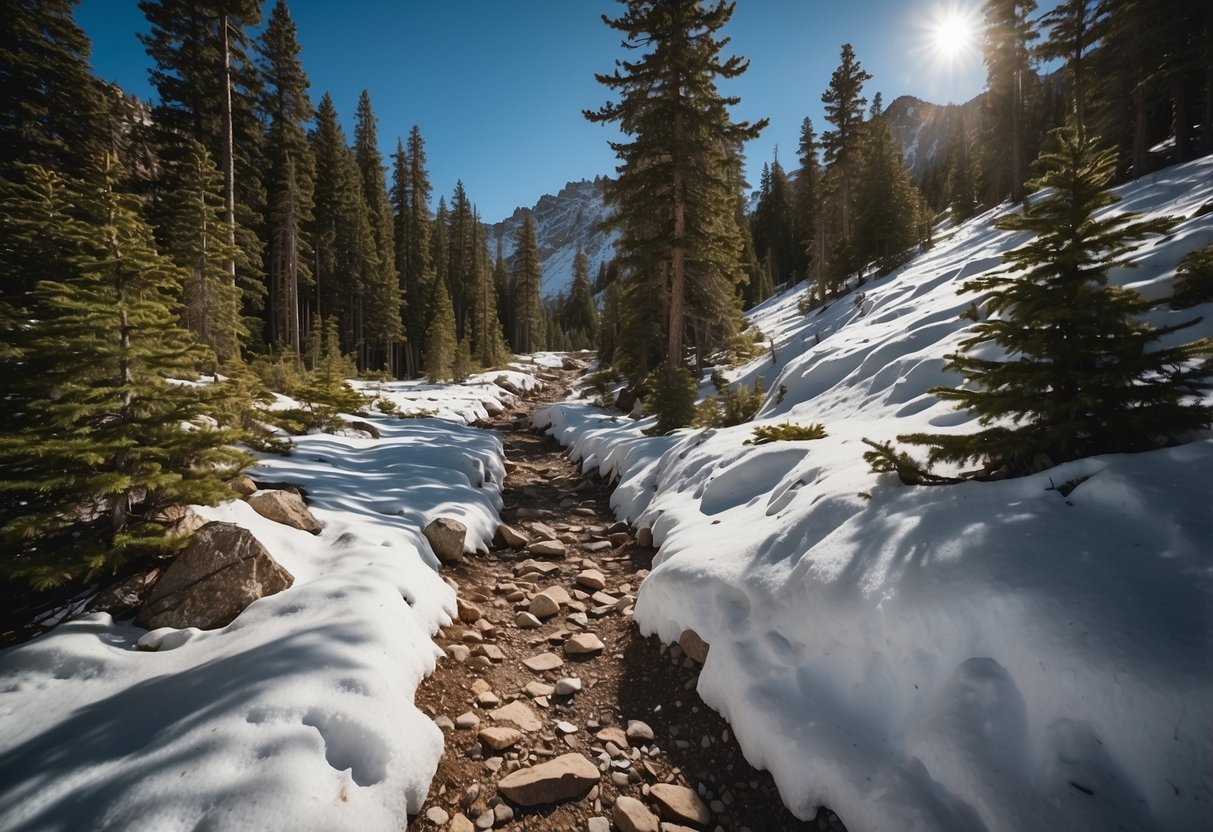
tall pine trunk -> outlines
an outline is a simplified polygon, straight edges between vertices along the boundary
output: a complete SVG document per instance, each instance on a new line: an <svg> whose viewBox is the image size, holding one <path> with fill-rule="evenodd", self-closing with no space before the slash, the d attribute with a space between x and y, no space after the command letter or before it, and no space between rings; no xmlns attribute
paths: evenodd
<svg viewBox="0 0 1213 832"><path fill-rule="evenodd" d="M674 241L671 253L671 271L667 362L669 371L681 365L685 307L685 261L686 201L684 174L677 151L673 159L673 229ZM684 117L680 109L676 109L674 117L674 148L682 148L685 132ZM676 108L681 100L681 85L676 77L673 87Z"/></svg>
<svg viewBox="0 0 1213 832"><path fill-rule="evenodd" d="M218 18L222 64L221 82L223 89L222 126L224 193L229 242L232 247L236 247L235 222L235 193L233 120L232 107L232 87L228 15L224 14ZM233 258L226 266L234 286L236 281L236 264Z"/></svg>

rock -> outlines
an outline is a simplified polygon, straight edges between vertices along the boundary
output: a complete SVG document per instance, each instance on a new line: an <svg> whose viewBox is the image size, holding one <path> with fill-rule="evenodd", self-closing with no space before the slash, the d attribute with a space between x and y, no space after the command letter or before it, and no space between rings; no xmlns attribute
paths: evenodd
<svg viewBox="0 0 1213 832"><path fill-rule="evenodd" d="M563 660L556 654L550 652L546 652L522 660L522 664L534 672L542 672L555 669L559 667L563 664Z"/></svg>
<svg viewBox="0 0 1213 832"><path fill-rule="evenodd" d="M587 825L587 832L610 832L610 822L607 818L599 816L588 818Z"/></svg>
<svg viewBox="0 0 1213 832"><path fill-rule="evenodd" d="M482 616L481 610L477 607L467 602L460 598L457 598L457 617L460 622L471 624L477 622Z"/></svg>
<svg viewBox="0 0 1213 832"><path fill-rule="evenodd" d="M495 825L501 825L506 824L513 820L514 816L514 810L503 801L493 806L492 810L494 814Z"/></svg>
<svg viewBox="0 0 1213 832"><path fill-rule="evenodd" d="M528 609L531 615L541 620L552 617L560 611L560 604L549 595L544 593L539 593L530 602Z"/></svg>
<svg viewBox="0 0 1213 832"><path fill-rule="evenodd" d="M522 738L522 731L503 726L492 726L481 729L478 733L478 739L491 747L494 751L500 751L512 746Z"/></svg>
<svg viewBox="0 0 1213 832"><path fill-rule="evenodd" d="M530 525L531 530L535 532L539 540L555 540L558 536L556 530L544 523L540 522L532 522Z"/></svg>
<svg viewBox="0 0 1213 832"><path fill-rule="evenodd" d="M471 650L468 646L461 644L454 644L445 648L447 655L457 662L462 663L467 661L471 654Z"/></svg>
<svg viewBox="0 0 1213 832"><path fill-rule="evenodd" d="M650 796L656 803L662 817L669 820L702 826L708 823L711 817L709 810L695 791L689 788L672 784L658 783L651 787Z"/></svg>
<svg viewBox="0 0 1213 832"><path fill-rule="evenodd" d="M660 832L698 832L694 828L684 825L667 822L662 822L660 825ZM748 829L748 827L743 827L743 830Z"/></svg>
<svg viewBox="0 0 1213 832"><path fill-rule="evenodd" d="M599 781L599 771L586 757L578 753L568 753L550 761L516 771L508 775L498 783L498 792L520 806L535 806L582 797Z"/></svg>
<svg viewBox="0 0 1213 832"><path fill-rule="evenodd" d="M554 694L562 696L569 695L579 692L582 688L582 684L580 678L570 677L558 680L554 688Z"/></svg>
<svg viewBox="0 0 1213 832"><path fill-rule="evenodd" d="M678 644L684 653L697 662L702 665L706 660L709 650L709 645L692 629L687 629L682 632L679 638Z"/></svg>
<svg viewBox="0 0 1213 832"><path fill-rule="evenodd" d="M637 530L636 537L636 542L639 547L648 549L653 547L653 538L651 528L644 527Z"/></svg>
<svg viewBox="0 0 1213 832"><path fill-rule="evenodd" d="M611 595L601 591L597 591L591 597L591 601L598 606L608 606L613 607L617 603L619 599Z"/></svg>
<svg viewBox="0 0 1213 832"><path fill-rule="evenodd" d="M528 559L514 566L513 571L515 576L519 576L524 575L530 572L535 572L545 575L560 571L559 565L554 563L539 561L532 559Z"/></svg>
<svg viewBox="0 0 1213 832"><path fill-rule="evenodd" d="M443 809L437 806L433 806L426 811L425 815L428 820L438 826L446 824L449 819L449 814Z"/></svg>
<svg viewBox="0 0 1213 832"><path fill-rule="evenodd" d="M532 543L527 546L527 551L538 556L561 557L565 555L567 550L566 544L558 540L545 540Z"/></svg>
<svg viewBox="0 0 1213 832"><path fill-rule="evenodd" d="M429 523L425 528L423 534L429 542L439 560L444 563L453 563L462 560L467 530L465 525L460 521L446 517L438 517Z"/></svg>
<svg viewBox="0 0 1213 832"><path fill-rule="evenodd" d="M569 655L590 655L600 653L605 647L604 643L594 633L584 632L571 636L564 644L564 652Z"/></svg>
<svg viewBox="0 0 1213 832"><path fill-rule="evenodd" d="M622 749L628 747L628 741L624 731L620 728L616 727L608 727L598 731L595 736L598 740L604 743L613 743L618 747Z"/></svg>
<svg viewBox="0 0 1213 832"><path fill-rule="evenodd" d="M496 708L500 703L500 697L494 692L490 690L486 690L477 694L475 700L476 704L485 708Z"/></svg>
<svg viewBox="0 0 1213 832"><path fill-rule="evenodd" d="M257 484L247 475L241 474L228 482L229 487L237 494L243 497L248 497L257 491Z"/></svg>
<svg viewBox="0 0 1213 832"><path fill-rule="evenodd" d="M480 718L474 713L469 711L462 714L455 719L454 723L456 728L463 730L474 728L480 723Z"/></svg>
<svg viewBox="0 0 1213 832"><path fill-rule="evenodd" d="M347 428L357 431L364 432L374 439L378 439L382 438L382 433L376 426L368 422L360 420L351 420L346 423Z"/></svg>
<svg viewBox="0 0 1213 832"><path fill-rule="evenodd" d="M554 692L554 686L535 680L533 680L524 687L524 693L529 697L533 699L549 696Z"/></svg>
<svg viewBox="0 0 1213 832"><path fill-rule="evenodd" d="M474 824L475 828L482 831L491 829L495 821L495 816L492 810L487 810L476 817Z"/></svg>
<svg viewBox="0 0 1213 832"><path fill-rule="evenodd" d="M500 524L498 527L494 536L494 543L501 547L510 548L521 548L526 546L529 541L528 538L512 526L505 524Z"/></svg>
<svg viewBox="0 0 1213 832"><path fill-rule="evenodd" d="M654 740L654 733L651 727L645 722L638 720L629 720L627 726L626 735L629 740L637 740L643 742L649 742Z"/></svg>
<svg viewBox="0 0 1213 832"><path fill-rule="evenodd" d="M299 495L288 491L275 490L257 492L247 498L248 504L260 515L275 522L306 531L315 535L320 533L322 525L311 513Z"/></svg>
<svg viewBox="0 0 1213 832"><path fill-rule="evenodd" d="M253 601L291 587L294 577L273 559L267 551L248 530L230 523L210 522L196 532L187 547L172 561L152 588L138 616L138 623L151 630L161 627L214 629L228 625Z"/></svg>
<svg viewBox="0 0 1213 832"><path fill-rule="evenodd" d="M582 547L585 551L593 553L607 550L612 548L610 542L605 540L599 540L583 544Z"/></svg>
<svg viewBox="0 0 1213 832"><path fill-rule="evenodd" d="M457 813L451 820L448 828L448 832L475 832L475 827L471 820L461 813Z"/></svg>
<svg viewBox="0 0 1213 832"><path fill-rule="evenodd" d="M540 730L543 725L529 706L520 701L515 701L489 712L489 717L497 722L513 722L521 731L532 732Z"/></svg>
<svg viewBox="0 0 1213 832"><path fill-rule="evenodd" d="M575 582L579 585L587 588L592 591L604 590L606 584L603 574L598 570L594 569L587 569L580 573L575 578Z"/></svg>
<svg viewBox="0 0 1213 832"><path fill-rule="evenodd" d="M433 720L436 726L443 730L450 730L454 729L454 723L447 715L438 715Z"/></svg>
<svg viewBox="0 0 1213 832"><path fill-rule="evenodd" d="M538 617L530 612L522 611L517 614L515 621L515 625L521 629L531 629L541 627L541 622Z"/></svg>
<svg viewBox="0 0 1213 832"><path fill-rule="evenodd" d="M487 657L492 663L499 663L503 661L505 657L501 648L493 644L481 644L472 651L474 655Z"/></svg>
<svg viewBox="0 0 1213 832"><path fill-rule="evenodd" d="M640 801L634 798L624 795L617 798L614 804L613 811L614 821L620 832L659 832L658 818Z"/></svg>
<svg viewBox="0 0 1213 832"><path fill-rule="evenodd" d="M631 413L637 402L638 397L634 388L629 386L625 386L617 393L614 404L622 413Z"/></svg>
<svg viewBox="0 0 1213 832"><path fill-rule="evenodd" d="M618 547L627 543L631 536L625 532L621 532L608 535L608 540L613 547Z"/></svg>
<svg viewBox="0 0 1213 832"><path fill-rule="evenodd" d="M556 722L555 725L557 731L563 734L573 734L577 733L578 729L575 724L562 720Z"/></svg>
<svg viewBox="0 0 1213 832"><path fill-rule="evenodd" d="M164 524L166 533L172 537L190 535L205 525L206 521L188 506L170 506L154 514L153 520Z"/></svg>

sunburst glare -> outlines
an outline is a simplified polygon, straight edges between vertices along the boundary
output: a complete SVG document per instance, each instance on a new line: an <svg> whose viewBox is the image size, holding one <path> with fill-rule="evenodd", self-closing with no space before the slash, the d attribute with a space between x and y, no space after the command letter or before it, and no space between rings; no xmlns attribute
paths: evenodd
<svg viewBox="0 0 1213 832"><path fill-rule="evenodd" d="M923 22L924 38L922 49L929 54L937 70L955 70L973 61L979 53L979 44L981 27L979 14L973 6L950 3L946 5L938 5Z"/></svg>

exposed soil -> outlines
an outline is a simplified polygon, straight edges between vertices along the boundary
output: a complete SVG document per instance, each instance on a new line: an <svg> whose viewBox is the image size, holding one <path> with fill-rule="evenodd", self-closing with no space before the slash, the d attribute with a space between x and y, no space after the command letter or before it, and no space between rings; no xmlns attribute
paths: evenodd
<svg viewBox="0 0 1213 832"><path fill-rule="evenodd" d="M699 665L680 650L640 636L631 616L631 603L656 551L637 544L635 531L615 522L609 507L610 487L595 476L583 477L554 440L528 429L530 412L546 403L563 399L576 379L573 371L549 373L544 390L498 420L507 458L503 520L536 542L549 526L568 549L564 557L540 557L520 548L499 547L444 570L457 586L465 617L437 634L437 643L455 657L443 660L417 691L416 704L442 724L447 745L425 805L408 827L413 830L490 828L539 832L550 830L587 830L593 817L611 818L614 799L625 794L657 810L647 791L655 783L674 783L696 790L710 809L712 820L701 828L762 832L843 828L837 817L824 808L814 821L800 821L785 810L769 773L754 770L745 760L725 721L700 701L695 691ZM497 783L513 770L571 752L580 752L602 771L598 785L582 798L530 808L517 806L497 796ZM493 751L478 738L480 728L513 723L492 720L489 711L516 700L527 704L542 725L505 750ZM531 596L553 586L565 588L571 601L536 628L522 629L514 623L519 611L528 609ZM630 720L641 720L652 729L654 739L632 738L629 749L610 745L594 736L601 728L627 728ZM562 647L566 639L584 631L598 635L606 648L594 656L569 656ZM580 678L582 690L564 697L525 687L534 682L551 685L567 677ZM584 569L598 569L614 605L575 580ZM561 657L563 666L534 673L521 660L549 651ZM480 718L477 727L459 729L445 723L469 712ZM553 570L543 577L521 564L533 558Z"/></svg>

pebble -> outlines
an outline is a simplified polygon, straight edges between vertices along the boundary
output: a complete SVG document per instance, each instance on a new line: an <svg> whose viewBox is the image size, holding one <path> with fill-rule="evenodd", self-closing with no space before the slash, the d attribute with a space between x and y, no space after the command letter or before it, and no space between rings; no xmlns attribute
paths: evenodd
<svg viewBox="0 0 1213 832"><path fill-rule="evenodd" d="M466 712L456 718L454 722L455 727L459 729L469 729L474 728L479 724L480 718L474 713L470 712Z"/></svg>
<svg viewBox="0 0 1213 832"><path fill-rule="evenodd" d="M582 683L580 679L575 677L567 677L557 681L554 688L554 694L562 696L569 695L581 691L582 687Z"/></svg>
<svg viewBox="0 0 1213 832"><path fill-rule="evenodd" d="M455 726L451 719L445 715L439 715L433 719L436 726L443 730L452 730Z"/></svg>
<svg viewBox="0 0 1213 832"><path fill-rule="evenodd" d="M437 806L433 806L426 811L426 818L436 825L441 826L447 823L450 817L448 813L442 808Z"/></svg>

